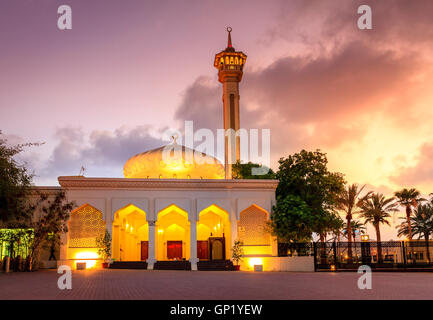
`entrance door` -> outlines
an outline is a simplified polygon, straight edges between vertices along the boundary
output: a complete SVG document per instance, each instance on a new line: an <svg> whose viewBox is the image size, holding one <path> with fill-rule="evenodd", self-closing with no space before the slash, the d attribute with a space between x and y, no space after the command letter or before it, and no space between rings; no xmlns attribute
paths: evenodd
<svg viewBox="0 0 433 320"><path fill-rule="evenodd" d="M211 237L209 238L210 256L210 260L225 260L225 238L223 237Z"/></svg>
<svg viewBox="0 0 433 320"><path fill-rule="evenodd" d="M141 260L143 261L148 259L148 241L141 241Z"/></svg>
<svg viewBox="0 0 433 320"><path fill-rule="evenodd" d="M176 259L181 260L182 258L182 241L167 241L167 258L170 259Z"/></svg>
<svg viewBox="0 0 433 320"><path fill-rule="evenodd" d="M198 239L197 244L197 258L201 260L205 260L209 259L208 252L208 241L199 241Z"/></svg>

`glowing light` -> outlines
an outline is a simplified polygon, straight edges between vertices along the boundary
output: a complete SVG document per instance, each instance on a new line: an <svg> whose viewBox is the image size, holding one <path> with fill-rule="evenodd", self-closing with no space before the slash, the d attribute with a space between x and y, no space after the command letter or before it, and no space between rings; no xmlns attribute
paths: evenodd
<svg viewBox="0 0 433 320"><path fill-rule="evenodd" d="M86 263L86 267L87 269L92 268L96 265L96 261L99 257L97 253L95 252L90 252L84 251L76 254L75 259L76 259L76 263L84 262Z"/></svg>
<svg viewBox="0 0 433 320"><path fill-rule="evenodd" d="M369 236L367 235L361 235L361 241L365 242L368 241L369 241Z"/></svg>
<svg viewBox="0 0 433 320"><path fill-rule="evenodd" d="M263 265L263 260L260 258L250 258L248 262L249 265L253 270L255 265Z"/></svg>
<svg viewBox="0 0 433 320"><path fill-rule="evenodd" d="M165 231L162 229L158 229L158 233L161 234Z"/></svg>
<svg viewBox="0 0 433 320"><path fill-rule="evenodd" d="M335 265L331 265L330 268L331 271L335 271L336 269Z"/></svg>

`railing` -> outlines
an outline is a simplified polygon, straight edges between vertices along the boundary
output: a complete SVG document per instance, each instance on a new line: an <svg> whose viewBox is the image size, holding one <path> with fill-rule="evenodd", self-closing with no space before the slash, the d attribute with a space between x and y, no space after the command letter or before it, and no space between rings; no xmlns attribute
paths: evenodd
<svg viewBox="0 0 433 320"><path fill-rule="evenodd" d="M393 269L418 268L433 269L433 265L431 261L433 257L433 241L427 242L423 240L417 241L395 241L373 242L339 242L313 243L316 270L356 269L361 265L368 265L375 269Z"/></svg>

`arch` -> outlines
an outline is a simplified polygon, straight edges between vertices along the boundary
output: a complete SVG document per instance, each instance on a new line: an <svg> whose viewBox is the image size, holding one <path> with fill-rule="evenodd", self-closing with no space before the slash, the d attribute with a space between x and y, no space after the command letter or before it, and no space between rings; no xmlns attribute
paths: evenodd
<svg viewBox="0 0 433 320"><path fill-rule="evenodd" d="M183 209L175 204L172 204L159 211L157 214L156 220L160 220L159 219L173 211L178 213L185 217L188 221L189 219L188 212Z"/></svg>
<svg viewBox="0 0 433 320"><path fill-rule="evenodd" d="M96 248L96 238L105 232L105 223L102 212L88 204L84 204L71 212L69 223L69 235L68 248Z"/></svg>
<svg viewBox="0 0 433 320"><path fill-rule="evenodd" d="M85 203L71 212L70 219L68 223L69 231L67 237L68 237L67 246L67 257L73 261L74 261L74 268L76 268L76 263L81 262L86 263L86 268L92 268L97 265L99 258L98 250L96 242L97 238L105 233L106 224L103 218L103 213L92 205Z"/></svg>
<svg viewBox="0 0 433 320"><path fill-rule="evenodd" d="M114 215L113 224L117 223L123 219L128 215L134 212L136 212L141 215L147 220L148 219L147 214L145 211L138 207L130 203L121 208L116 211L115 211Z"/></svg>
<svg viewBox="0 0 433 320"><path fill-rule="evenodd" d="M148 240L148 224L146 212L133 204L128 204L115 211L112 229L112 255L113 259L123 261L139 261L143 259L141 254L142 250L142 246L147 246Z"/></svg>
<svg viewBox="0 0 433 320"><path fill-rule="evenodd" d="M181 245L181 251L182 253L180 258L185 259L189 259L190 255L190 224L188 212L184 210L175 204L171 204L157 213L156 230L156 254L157 260L172 260L172 244L176 243L177 251Z"/></svg>
<svg viewBox="0 0 433 320"><path fill-rule="evenodd" d="M231 229L230 215L227 211L215 204L212 204L199 212L199 219L197 222L197 240L199 244L198 246L202 248L204 247L209 249L205 255L197 257L200 259L206 259L218 257L218 260L221 256L230 257ZM217 249L222 250L226 253L225 254L215 255L210 252L213 240L220 237L221 244L225 243L224 247Z"/></svg>
<svg viewBox="0 0 433 320"><path fill-rule="evenodd" d="M240 212L240 219L238 223L238 236L239 240L243 242L247 246L257 246L270 245L271 242L270 235L267 229L267 222L269 217L269 213L265 210L256 204L253 204L248 207Z"/></svg>

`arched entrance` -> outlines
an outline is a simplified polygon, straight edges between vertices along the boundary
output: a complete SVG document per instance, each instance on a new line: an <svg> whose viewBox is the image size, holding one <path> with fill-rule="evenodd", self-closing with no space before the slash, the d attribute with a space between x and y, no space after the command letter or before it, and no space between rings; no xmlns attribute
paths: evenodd
<svg viewBox="0 0 433 320"><path fill-rule="evenodd" d="M146 213L139 208L131 204L119 210L115 214L115 218L113 224L112 249L112 256L115 261L145 261L148 257L148 223L146 219Z"/></svg>
<svg viewBox="0 0 433 320"><path fill-rule="evenodd" d="M197 256L199 260L225 260L230 258L230 242L231 226L228 212L215 205L211 205L199 213L199 220L197 223Z"/></svg>
<svg viewBox="0 0 433 320"><path fill-rule="evenodd" d="M190 223L188 219L188 213L176 205L170 205L170 206L162 210L158 213L156 225L156 256L158 261L177 261L188 260L190 257Z"/></svg>
<svg viewBox="0 0 433 320"><path fill-rule="evenodd" d="M238 223L238 239L243 242L244 246L243 247L245 255L272 255L271 236L267 228L267 222L269 219L269 213L264 209L254 204L240 212L240 219Z"/></svg>

